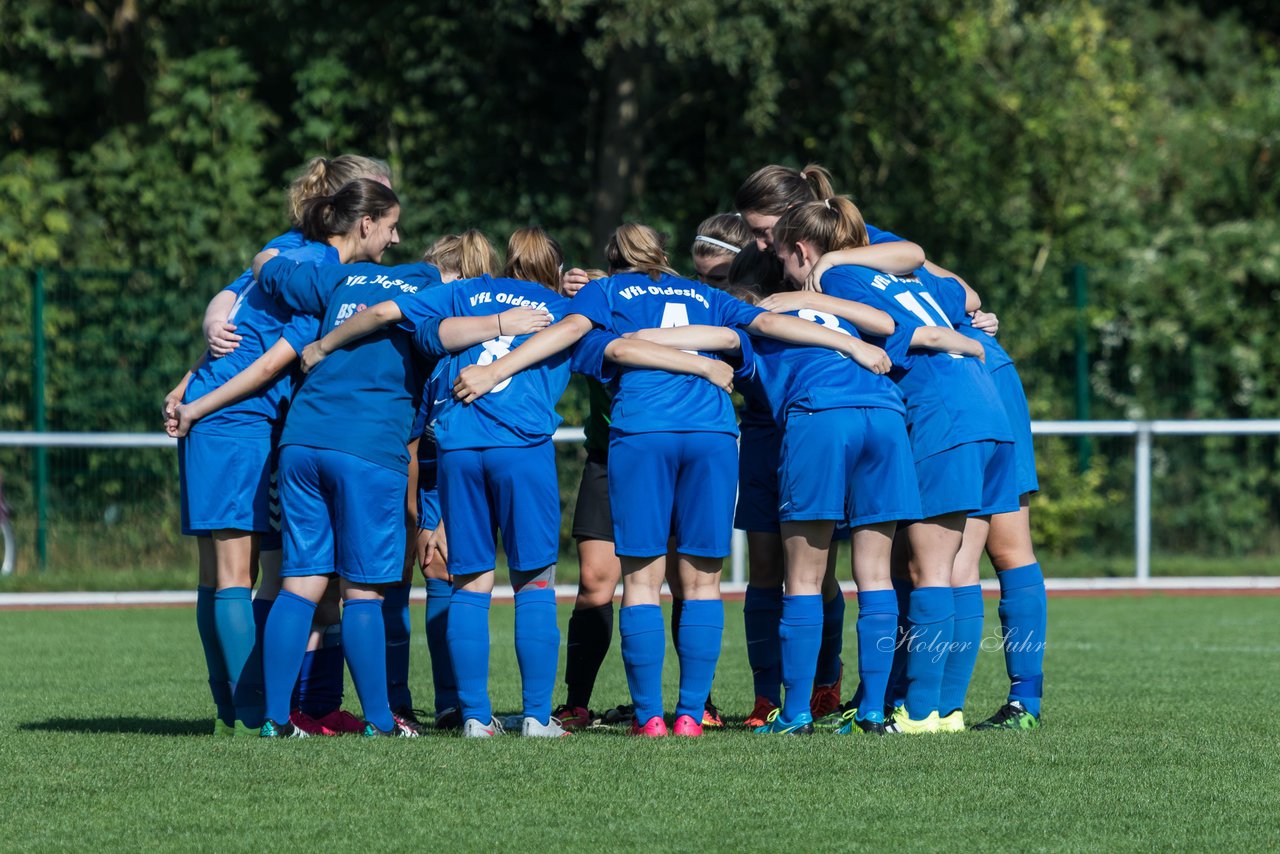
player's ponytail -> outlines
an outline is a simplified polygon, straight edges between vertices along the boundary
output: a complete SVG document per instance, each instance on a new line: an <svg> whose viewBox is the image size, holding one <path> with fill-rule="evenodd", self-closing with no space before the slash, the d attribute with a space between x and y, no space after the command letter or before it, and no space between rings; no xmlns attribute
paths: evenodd
<svg viewBox="0 0 1280 854"><path fill-rule="evenodd" d="M762 167L746 179L735 195L735 208L742 213L756 213L769 216L780 216L791 208L810 201L828 198L834 195L830 172L821 166L811 163L801 170L775 164Z"/></svg>
<svg viewBox="0 0 1280 854"><path fill-rule="evenodd" d="M460 235L446 235L438 239L425 252L422 260L435 266L443 272L453 273L462 278L475 278L486 274L493 275L499 271L499 259L493 246L481 232L475 229L471 229Z"/></svg>
<svg viewBox="0 0 1280 854"><path fill-rule="evenodd" d="M561 270L563 263L563 252L559 244L540 227L526 227L513 232L508 242L504 276L540 284L558 293L561 289Z"/></svg>
<svg viewBox="0 0 1280 854"><path fill-rule="evenodd" d="M631 271L647 274L655 282L663 275L679 275L671 268L666 249L667 237L646 225L629 221L618 227L611 236L605 248L605 255L611 273Z"/></svg>
<svg viewBox="0 0 1280 854"><path fill-rule="evenodd" d="M389 186L392 180L389 166L383 161L359 155L344 154L331 159L320 157L312 158L289 186L287 192L287 206L290 223L298 227L302 220L304 204L309 199L321 196L331 196L346 184L358 178L369 178Z"/></svg>
<svg viewBox="0 0 1280 854"><path fill-rule="evenodd" d="M820 254L842 249L866 246L869 242L862 214L853 202L846 196L834 196L821 201L807 203L786 211L774 226L774 241L776 246L790 247L802 241L811 243Z"/></svg>
<svg viewBox="0 0 1280 854"><path fill-rule="evenodd" d="M350 233L367 215L377 222L400 205L395 193L384 185L373 180L360 178L343 185L334 195L315 196L302 203L301 229L306 240L322 242L331 237Z"/></svg>
<svg viewBox="0 0 1280 854"><path fill-rule="evenodd" d="M729 213L713 214L698 226L691 252L694 258L707 259L726 256L736 256L744 247L753 242L753 237L750 229L740 215Z"/></svg>

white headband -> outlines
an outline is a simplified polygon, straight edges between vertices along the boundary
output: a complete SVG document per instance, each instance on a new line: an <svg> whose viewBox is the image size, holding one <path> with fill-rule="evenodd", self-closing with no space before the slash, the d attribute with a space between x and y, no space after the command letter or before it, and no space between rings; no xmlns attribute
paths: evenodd
<svg viewBox="0 0 1280 854"><path fill-rule="evenodd" d="M740 252L741 248L734 245L706 235L697 235L694 242L704 242L721 248L736 254Z"/></svg>

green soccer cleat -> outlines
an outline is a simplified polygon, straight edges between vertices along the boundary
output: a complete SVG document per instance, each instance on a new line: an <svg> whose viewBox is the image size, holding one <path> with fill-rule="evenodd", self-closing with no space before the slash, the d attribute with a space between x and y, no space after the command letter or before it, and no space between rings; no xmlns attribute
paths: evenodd
<svg viewBox="0 0 1280 854"><path fill-rule="evenodd" d="M856 708L852 708L844 713L841 726L835 730L837 735L848 735L863 734L883 736L887 733L886 724L881 720L858 719Z"/></svg>
<svg viewBox="0 0 1280 854"><path fill-rule="evenodd" d="M945 716L939 717L939 726L938 731L941 733L954 733L963 732L965 728L962 710L956 710Z"/></svg>
<svg viewBox="0 0 1280 854"><path fill-rule="evenodd" d="M1007 703L989 718L973 726L972 729L976 731L1004 730L1015 731L1026 731L1040 728L1040 720L1024 708L1020 702L1015 700Z"/></svg>
<svg viewBox="0 0 1280 854"><path fill-rule="evenodd" d="M838 707L834 712L814 721L815 729L838 731L854 718L858 710L851 699Z"/></svg>
<svg viewBox="0 0 1280 854"><path fill-rule="evenodd" d="M261 727L250 727L237 719L234 729L234 737L260 737Z"/></svg>
<svg viewBox="0 0 1280 854"><path fill-rule="evenodd" d="M904 706L898 706L894 711L892 719L886 724L885 731L891 734L933 734L939 732L939 716L936 710L932 712L925 718L921 720L914 720L909 717Z"/></svg>
<svg viewBox="0 0 1280 854"><path fill-rule="evenodd" d="M236 728L233 724L228 724L219 718L215 718L214 726L212 734L216 737L225 738L235 737L236 732Z"/></svg>
<svg viewBox="0 0 1280 854"><path fill-rule="evenodd" d="M756 728L752 731L757 734L810 735L814 733L814 728L812 716L809 712L801 712L793 721L784 721L780 716L780 709L774 709L768 716L765 725Z"/></svg>

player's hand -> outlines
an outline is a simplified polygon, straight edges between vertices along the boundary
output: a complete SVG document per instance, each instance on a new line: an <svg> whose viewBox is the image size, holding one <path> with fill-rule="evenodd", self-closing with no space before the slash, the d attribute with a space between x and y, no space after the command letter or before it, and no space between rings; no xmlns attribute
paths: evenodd
<svg viewBox="0 0 1280 854"><path fill-rule="evenodd" d="M467 366L461 370L453 386L454 397L465 404L469 404L491 391L501 380L497 375L497 361L484 366L476 365Z"/></svg>
<svg viewBox="0 0 1280 854"><path fill-rule="evenodd" d="M562 275L562 292L565 297L571 298L576 295L579 290L591 280L583 269L575 267L563 272Z"/></svg>
<svg viewBox="0 0 1280 854"><path fill-rule="evenodd" d="M320 340L316 340L305 346L300 356L300 361L301 367L304 373L308 373L316 367L328 354L324 349Z"/></svg>
<svg viewBox="0 0 1280 854"><path fill-rule="evenodd" d="M235 333L236 325L226 320L215 320L206 324L204 328L205 339L210 353L214 358L220 358L234 351L243 337Z"/></svg>
<svg viewBox="0 0 1280 854"><path fill-rule="evenodd" d="M428 578L427 570L434 552L430 545L431 529L418 529L414 545L414 557L424 578Z"/></svg>
<svg viewBox="0 0 1280 854"><path fill-rule="evenodd" d="M821 282L822 276L835 265L829 253L821 256L810 271L803 286L803 291L822 293Z"/></svg>
<svg viewBox="0 0 1280 854"><path fill-rule="evenodd" d="M728 393L733 391L734 368L721 360L704 357L708 363L703 369L701 376L707 381Z"/></svg>
<svg viewBox="0 0 1280 854"><path fill-rule="evenodd" d="M177 438L185 437L198 419L193 414L189 405L180 403L175 409L173 416L169 418L166 424L166 431L169 436Z"/></svg>
<svg viewBox="0 0 1280 854"><path fill-rule="evenodd" d="M882 348L867 343L858 339L851 339L849 343L851 345L849 354L854 361L871 372L880 375L887 374L892 367L892 361Z"/></svg>
<svg viewBox="0 0 1280 854"><path fill-rule="evenodd" d="M448 548L446 532L444 523L441 521L434 530L430 532L427 545L429 554L431 552L438 554L440 559L446 563L448 560Z"/></svg>
<svg viewBox="0 0 1280 854"><path fill-rule="evenodd" d="M971 314L972 323L975 328L994 336L997 334L999 327L999 321L996 314L977 310Z"/></svg>
<svg viewBox="0 0 1280 854"><path fill-rule="evenodd" d="M253 259L251 266L255 280L260 276L261 269L270 260L280 254L278 249L266 249L256 255Z"/></svg>
<svg viewBox="0 0 1280 854"><path fill-rule="evenodd" d="M180 384L166 395L162 403L162 420L166 422L174 418L174 414L178 406L182 403L182 399L185 393L185 384Z"/></svg>
<svg viewBox="0 0 1280 854"><path fill-rule="evenodd" d="M759 307L770 312L781 313L796 311L811 307L809 303L810 294L804 291L786 291L770 295L759 303Z"/></svg>
<svg viewBox="0 0 1280 854"><path fill-rule="evenodd" d="M531 334L547 327L552 321L552 317L546 309L522 307L510 309L499 314L499 323L502 335L515 336Z"/></svg>

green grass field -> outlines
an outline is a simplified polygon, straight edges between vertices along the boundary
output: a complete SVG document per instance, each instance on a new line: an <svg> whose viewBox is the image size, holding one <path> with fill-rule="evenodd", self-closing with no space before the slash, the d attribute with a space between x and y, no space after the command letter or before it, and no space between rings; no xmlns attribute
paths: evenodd
<svg viewBox="0 0 1280 854"><path fill-rule="evenodd" d="M734 730L695 739L632 740L613 730L587 732L558 742L463 740L443 733L422 739L369 742L356 738L299 741L217 740L207 735L212 715L192 613L187 610L17 611L0 614L0 793L5 850L78 849L277 850L422 848L465 850L724 850L781 851L876 849L989 850L1219 848L1255 849L1277 844L1280 741L1273 715L1280 702L1278 600L1270 597L1152 597L1052 599L1045 726L1037 732L891 738L762 738ZM740 720L751 699L739 603L731 603L715 700ZM493 698L499 712L518 708L510 606L494 606ZM983 653L970 695L969 719L989 714L1003 697L1003 662L997 653ZM615 642L596 693L599 706L624 701L625 684ZM430 705L430 676L417 608L412 685L421 705ZM674 701L675 661L668 651L668 708ZM850 619L845 661L854 661Z"/></svg>

